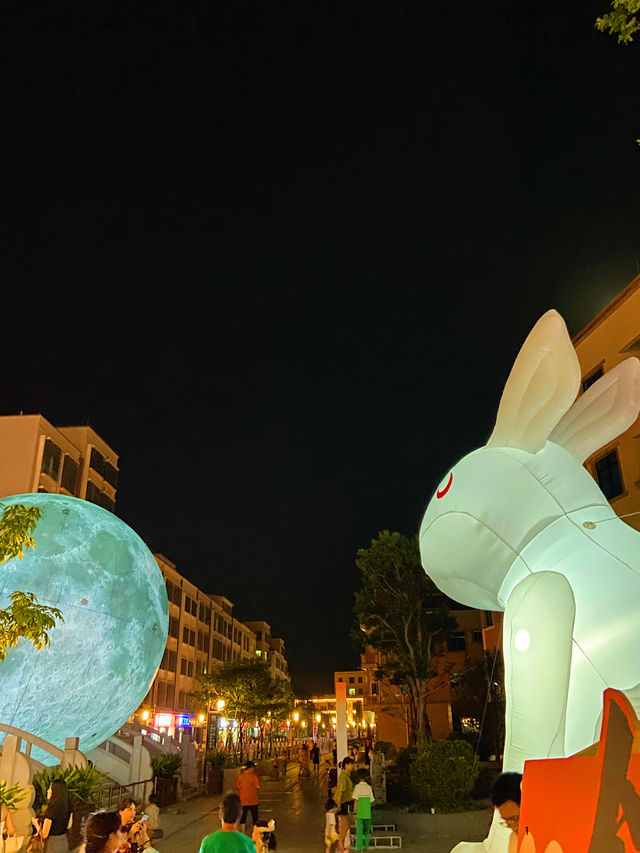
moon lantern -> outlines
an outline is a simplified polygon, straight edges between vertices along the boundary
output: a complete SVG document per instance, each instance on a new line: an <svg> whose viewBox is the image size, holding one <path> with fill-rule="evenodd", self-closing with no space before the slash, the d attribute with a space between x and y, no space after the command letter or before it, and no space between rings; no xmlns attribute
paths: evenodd
<svg viewBox="0 0 640 853"><path fill-rule="evenodd" d="M3 506L19 503L42 508L42 515L35 529L36 548L0 566L0 607L7 607L13 590L35 593L39 603L61 609L64 620L50 632L51 646L39 652L23 638L0 665L0 721L36 735L63 749L65 737L80 737L80 749L86 753L117 731L143 700L156 673L164 651L168 627L168 602L162 575L151 552L137 534L115 515L89 502L61 495L47 494L25 494L1 499ZM35 748L31 755L44 763L52 764L54 758Z"/></svg>

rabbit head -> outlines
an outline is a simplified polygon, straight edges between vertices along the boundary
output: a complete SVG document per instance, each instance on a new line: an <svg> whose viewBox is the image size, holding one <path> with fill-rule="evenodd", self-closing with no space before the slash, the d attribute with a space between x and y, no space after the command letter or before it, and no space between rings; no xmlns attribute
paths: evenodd
<svg viewBox="0 0 640 853"><path fill-rule="evenodd" d="M624 361L597 381L575 402L581 376L578 360L562 317L555 311L548 311L534 326L516 359L501 398L495 428L486 446L466 455L442 480L428 506L419 532L422 566L442 591L455 600L477 608L502 610L510 587L508 576L518 562L521 550L546 527L565 514L591 506L608 505L605 496L582 465L586 458L628 428L636 419L640 406L640 362L633 357Z"/></svg>

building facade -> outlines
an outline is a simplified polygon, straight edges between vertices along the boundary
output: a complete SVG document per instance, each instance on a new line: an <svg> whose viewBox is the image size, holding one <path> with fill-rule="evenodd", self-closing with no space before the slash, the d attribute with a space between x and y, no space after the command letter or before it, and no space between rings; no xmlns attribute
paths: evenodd
<svg viewBox="0 0 640 853"><path fill-rule="evenodd" d="M249 621L244 624L254 633L256 640L256 654L262 658L268 665L272 677L276 680L283 680L290 681L288 666L285 655L285 646L283 638L273 638L271 634L271 626L266 621Z"/></svg>
<svg viewBox="0 0 640 853"><path fill-rule="evenodd" d="M89 426L56 427L40 414L0 416L0 496L30 493L49 493L64 494L88 500L109 510L114 511L118 479L118 454Z"/></svg>
<svg viewBox="0 0 640 853"><path fill-rule="evenodd" d="M359 670L341 671L334 673L334 685L343 681L346 685L348 716L349 724L365 729L374 728L378 740L392 742L398 749L407 746L410 738L408 690L402 685L392 684L388 678L378 678L379 671L386 661L384 653L368 647L361 655L361 666ZM426 704L427 715L432 733L435 738L444 738L453 730L452 691L468 660L482 658L484 653L483 636L483 612L469 608L451 611L459 625L432 659L432 665L438 674L429 682Z"/></svg>
<svg viewBox="0 0 640 853"><path fill-rule="evenodd" d="M599 378L630 356L640 357L640 276L636 276L630 284L607 305L573 340L582 371L581 394ZM623 521L640 531L640 514L630 515L640 511L640 422L636 421L630 428L586 460L585 466L596 480L618 516L627 516Z"/></svg>

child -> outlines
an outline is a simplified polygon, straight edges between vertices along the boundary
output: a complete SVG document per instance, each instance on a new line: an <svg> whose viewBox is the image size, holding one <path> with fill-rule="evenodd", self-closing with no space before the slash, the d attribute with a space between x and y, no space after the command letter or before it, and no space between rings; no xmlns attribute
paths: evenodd
<svg viewBox="0 0 640 853"><path fill-rule="evenodd" d="M162 832L160 829L160 811L157 802L157 796L152 793L149 797L146 811L148 815L147 828L147 833L150 838L157 838L162 837Z"/></svg>
<svg viewBox="0 0 640 853"><path fill-rule="evenodd" d="M275 825L275 821L272 819L268 821L262 820L258 820L253 828L252 838L256 847L256 853L267 853L267 851L276 850Z"/></svg>
<svg viewBox="0 0 640 853"><path fill-rule="evenodd" d="M325 805L325 843L326 853L330 853L335 849L335 845L339 837L336 828L336 812L338 807L330 795Z"/></svg>
<svg viewBox="0 0 640 853"><path fill-rule="evenodd" d="M373 792L368 779L366 770L361 770L359 775L360 780L353 789L354 809L356 820L356 851L363 851L367 849L371 832L371 807L375 799Z"/></svg>

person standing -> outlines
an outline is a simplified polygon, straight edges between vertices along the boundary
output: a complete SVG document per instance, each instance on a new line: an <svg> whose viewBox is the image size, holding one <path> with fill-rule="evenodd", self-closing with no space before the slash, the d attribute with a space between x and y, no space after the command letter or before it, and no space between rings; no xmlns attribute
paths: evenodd
<svg viewBox="0 0 640 853"><path fill-rule="evenodd" d="M353 805L353 783L350 775L354 765L352 758L346 757L342 763L342 769L339 776L336 788L335 799L338 809L338 848L341 853L346 849L345 840L350 831L351 825L351 816Z"/></svg>
<svg viewBox="0 0 640 853"><path fill-rule="evenodd" d="M354 807L356 826L356 851L363 851L367 849L369 845L369 840L371 833L371 807L375 800L373 791L367 779L367 772L364 770L360 772L360 780L353 789Z"/></svg>
<svg viewBox="0 0 640 853"><path fill-rule="evenodd" d="M252 827L255 826L258 820L259 806L259 799L258 790L260 786L259 776L255 770L255 764L251 761L247 761L242 771L239 775L236 782L236 787L242 806L242 814L240 822L240 832L245 833L246 818L249 812L252 814Z"/></svg>
<svg viewBox="0 0 640 853"><path fill-rule="evenodd" d="M254 842L243 833L237 831L237 823L243 811L241 800L237 794L231 793L226 795L222 801L219 812L221 823L221 829L205 837L202 841L199 853L255 853L256 849Z"/></svg>
<svg viewBox="0 0 640 853"><path fill-rule="evenodd" d="M42 820L32 819L33 823L44 842L47 853L68 853L69 849L67 837L67 831L70 827L72 822L72 812L70 807L67 787L65 782L59 778L52 781L47 792L48 803L44 811Z"/></svg>
<svg viewBox="0 0 640 853"><path fill-rule="evenodd" d="M312 762L314 775L317 778L319 778L320 754L320 750L316 741L314 743L310 751L310 757Z"/></svg>

